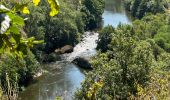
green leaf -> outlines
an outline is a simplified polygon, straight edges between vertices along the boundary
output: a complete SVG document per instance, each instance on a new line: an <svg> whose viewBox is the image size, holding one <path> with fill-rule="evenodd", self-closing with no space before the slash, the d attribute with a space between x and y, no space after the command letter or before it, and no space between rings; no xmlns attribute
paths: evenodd
<svg viewBox="0 0 170 100"><path fill-rule="evenodd" d="M58 0L48 0L49 6L50 4L51 11L50 12L50 16L56 16L54 15L58 14L59 10L60 9Z"/></svg>
<svg viewBox="0 0 170 100"><path fill-rule="evenodd" d="M13 22L14 25L24 26L24 19L21 17L17 15L11 13L7 13L7 14Z"/></svg>
<svg viewBox="0 0 170 100"><path fill-rule="evenodd" d="M44 40L41 40L37 41L33 41L33 44L39 44L44 43Z"/></svg>
<svg viewBox="0 0 170 100"><path fill-rule="evenodd" d="M9 30L13 33L16 34L20 34L19 29L19 28L15 26L11 26Z"/></svg>
<svg viewBox="0 0 170 100"><path fill-rule="evenodd" d="M35 40L35 37L31 37L26 40L31 41Z"/></svg>

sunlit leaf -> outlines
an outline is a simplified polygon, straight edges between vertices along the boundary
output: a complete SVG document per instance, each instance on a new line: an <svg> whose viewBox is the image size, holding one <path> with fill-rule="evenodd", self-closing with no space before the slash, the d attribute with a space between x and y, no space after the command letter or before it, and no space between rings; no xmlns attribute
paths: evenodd
<svg viewBox="0 0 170 100"><path fill-rule="evenodd" d="M33 44L40 44L45 42L42 40L38 40L40 41L33 41Z"/></svg>
<svg viewBox="0 0 170 100"><path fill-rule="evenodd" d="M12 20L13 24L21 26L24 26L24 19L21 17L17 15L11 13L7 13L7 14L10 18Z"/></svg>
<svg viewBox="0 0 170 100"><path fill-rule="evenodd" d="M19 31L18 27L14 26L11 26L10 28L10 32L14 33L15 34L20 34Z"/></svg>
<svg viewBox="0 0 170 100"><path fill-rule="evenodd" d="M22 10L23 13L25 14L29 14L30 13L28 7L24 6Z"/></svg>
<svg viewBox="0 0 170 100"><path fill-rule="evenodd" d="M40 2L40 0L33 0L34 5L37 6Z"/></svg>
<svg viewBox="0 0 170 100"><path fill-rule="evenodd" d="M59 7L59 2L56 0L48 0L49 6L50 4L51 11L50 12L50 16L56 16L54 15L58 14L60 8Z"/></svg>

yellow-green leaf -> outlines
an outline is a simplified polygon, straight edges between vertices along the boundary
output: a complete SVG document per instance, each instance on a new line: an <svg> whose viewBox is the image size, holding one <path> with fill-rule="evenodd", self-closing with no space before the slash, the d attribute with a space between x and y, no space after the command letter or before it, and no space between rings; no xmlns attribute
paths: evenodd
<svg viewBox="0 0 170 100"><path fill-rule="evenodd" d="M50 16L56 16L54 15L58 14L60 7L59 6L59 2L56 0L48 0L49 6L50 4L51 11L50 12Z"/></svg>
<svg viewBox="0 0 170 100"><path fill-rule="evenodd" d="M34 5L37 6L40 2L40 0L33 0Z"/></svg>
<svg viewBox="0 0 170 100"><path fill-rule="evenodd" d="M30 13L28 8L25 6L24 6L22 10L23 13L25 14L29 14Z"/></svg>

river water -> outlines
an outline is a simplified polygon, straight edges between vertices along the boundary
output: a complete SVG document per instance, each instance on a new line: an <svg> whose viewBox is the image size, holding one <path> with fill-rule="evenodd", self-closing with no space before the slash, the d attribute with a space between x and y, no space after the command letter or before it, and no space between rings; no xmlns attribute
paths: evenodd
<svg viewBox="0 0 170 100"><path fill-rule="evenodd" d="M38 78L24 90L25 91L20 92L19 97L20 100L55 100L56 96L62 97L66 100L72 100L72 97L77 88L80 88L81 84L85 77L83 72L84 70L79 68L75 65L69 62L72 60L76 57L84 57L89 58L95 55L96 53L96 49L95 51L96 45L97 47L96 41L98 38L98 33L92 32L85 32L85 33L81 42L75 46L74 50L71 54L67 54L63 55L63 60L48 64L44 65L44 69L48 71L47 73ZM105 0L105 9L103 15L103 22L104 26L109 25L111 25L115 27L120 23L124 24L128 24L132 21L130 21L123 6L123 1L119 0Z"/></svg>

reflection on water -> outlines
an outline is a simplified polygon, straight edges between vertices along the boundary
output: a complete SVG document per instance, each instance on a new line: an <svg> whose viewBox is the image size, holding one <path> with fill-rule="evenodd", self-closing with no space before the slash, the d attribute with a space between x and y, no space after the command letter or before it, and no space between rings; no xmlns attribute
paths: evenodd
<svg viewBox="0 0 170 100"><path fill-rule="evenodd" d="M48 74L41 77L38 82L33 84L28 87L27 87L26 91L21 92L20 94L21 100L56 100L54 99L58 96L64 97L66 100L70 100L72 99L71 97L77 88L80 87L80 83L84 78L84 76L79 68L75 67L76 66L72 64L67 62L56 62L51 64L45 65L45 67L49 72Z"/></svg>
<svg viewBox="0 0 170 100"><path fill-rule="evenodd" d="M122 0L105 0L105 8L104 12L102 16L103 16L103 20L104 26L111 25L115 27L119 24L121 23L124 24L129 24L131 22L128 17L125 10L124 5Z"/></svg>

